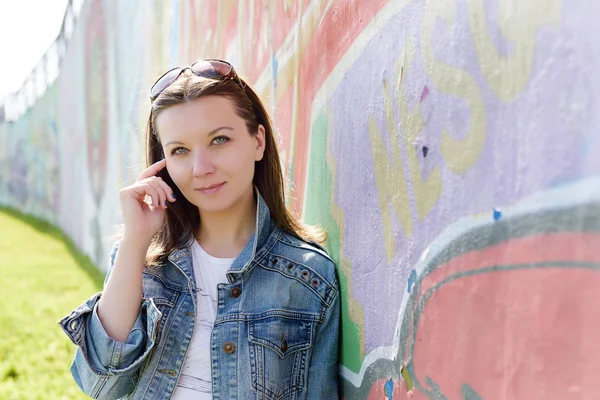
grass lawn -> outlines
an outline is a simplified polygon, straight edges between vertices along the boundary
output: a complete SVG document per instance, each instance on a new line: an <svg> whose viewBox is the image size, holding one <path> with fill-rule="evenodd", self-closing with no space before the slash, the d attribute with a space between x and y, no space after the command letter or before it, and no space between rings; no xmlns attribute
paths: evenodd
<svg viewBox="0 0 600 400"><path fill-rule="evenodd" d="M0 207L0 400L43 399L87 399L74 382L70 374L69 369L76 348L56 322L102 287L103 275L95 269L88 259L80 254L59 230L40 221Z"/></svg>

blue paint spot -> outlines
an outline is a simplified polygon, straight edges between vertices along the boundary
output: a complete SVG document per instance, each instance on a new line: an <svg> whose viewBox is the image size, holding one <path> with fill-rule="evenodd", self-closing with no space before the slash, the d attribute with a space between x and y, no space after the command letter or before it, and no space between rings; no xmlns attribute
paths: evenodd
<svg viewBox="0 0 600 400"><path fill-rule="evenodd" d="M502 216L502 212L498 209L493 209L493 215L494 221L498 221Z"/></svg>
<svg viewBox="0 0 600 400"><path fill-rule="evenodd" d="M385 384L384 387L385 394L389 400L394 400L392 399L394 384L393 379L390 378Z"/></svg>
<svg viewBox="0 0 600 400"><path fill-rule="evenodd" d="M408 279L408 288L407 286L408 293L410 293L412 289L412 287L416 282L417 278L416 271L413 269Z"/></svg>
<svg viewBox="0 0 600 400"><path fill-rule="evenodd" d="M275 54L272 54L272 60L273 82L275 87L277 86L277 82L278 66L278 61Z"/></svg>

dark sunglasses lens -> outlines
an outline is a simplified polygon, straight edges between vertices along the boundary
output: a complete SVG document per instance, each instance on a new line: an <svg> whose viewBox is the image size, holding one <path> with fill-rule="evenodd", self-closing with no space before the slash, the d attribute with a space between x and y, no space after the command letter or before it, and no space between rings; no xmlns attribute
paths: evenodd
<svg viewBox="0 0 600 400"><path fill-rule="evenodd" d="M181 68L176 68L171 70L166 73L160 78L157 81L152 87L150 93L152 98L156 98L159 94L176 80L181 72Z"/></svg>
<svg viewBox="0 0 600 400"><path fill-rule="evenodd" d="M216 79L222 78L230 74L232 67L230 64L223 62L215 60L208 61L202 60L195 63L190 67L193 72L198 75L209 78Z"/></svg>

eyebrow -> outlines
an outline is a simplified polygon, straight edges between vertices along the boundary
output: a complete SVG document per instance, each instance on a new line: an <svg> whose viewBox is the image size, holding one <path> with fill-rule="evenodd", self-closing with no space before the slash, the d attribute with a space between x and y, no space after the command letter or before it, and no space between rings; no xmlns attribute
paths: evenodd
<svg viewBox="0 0 600 400"><path fill-rule="evenodd" d="M209 138L214 135L220 131L225 129L228 130L232 131L235 130L231 127L224 126L217 128L209 132L207 135ZM167 143L166 142L165 147L172 144L184 144L183 142L179 141L171 141Z"/></svg>

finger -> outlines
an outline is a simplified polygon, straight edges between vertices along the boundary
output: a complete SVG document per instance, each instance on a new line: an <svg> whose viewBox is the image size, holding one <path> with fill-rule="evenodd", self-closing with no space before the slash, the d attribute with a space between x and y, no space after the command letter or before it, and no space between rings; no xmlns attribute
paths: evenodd
<svg viewBox="0 0 600 400"><path fill-rule="evenodd" d="M122 197L127 196L125 197L130 197L140 202L146 202L146 196L152 196L152 190L146 183L142 182L143 183L137 183L120 191L120 196Z"/></svg>
<svg viewBox="0 0 600 400"><path fill-rule="evenodd" d="M153 206L156 207L160 206L160 195L155 186L159 186L155 184L154 183L154 187L151 183L152 182L148 180L143 183L144 191L145 189L145 194L151 197L151 201Z"/></svg>
<svg viewBox="0 0 600 400"><path fill-rule="evenodd" d="M139 176L138 177L137 182L139 182L143 180L154 176L161 170L166 166L166 159L163 159L153 164L141 172Z"/></svg>
<svg viewBox="0 0 600 400"><path fill-rule="evenodd" d="M176 199L174 195L174 193L170 186L163 180L159 178L158 178L157 182L158 181L163 189L164 189L167 201L174 202ZM166 208L166 204L165 202L165 206Z"/></svg>
<svg viewBox="0 0 600 400"><path fill-rule="evenodd" d="M164 187L160 184L165 182L159 177L154 177L156 178L150 178L152 187L156 190L159 196L160 203L159 204L162 208L166 208L167 206L167 194Z"/></svg>

